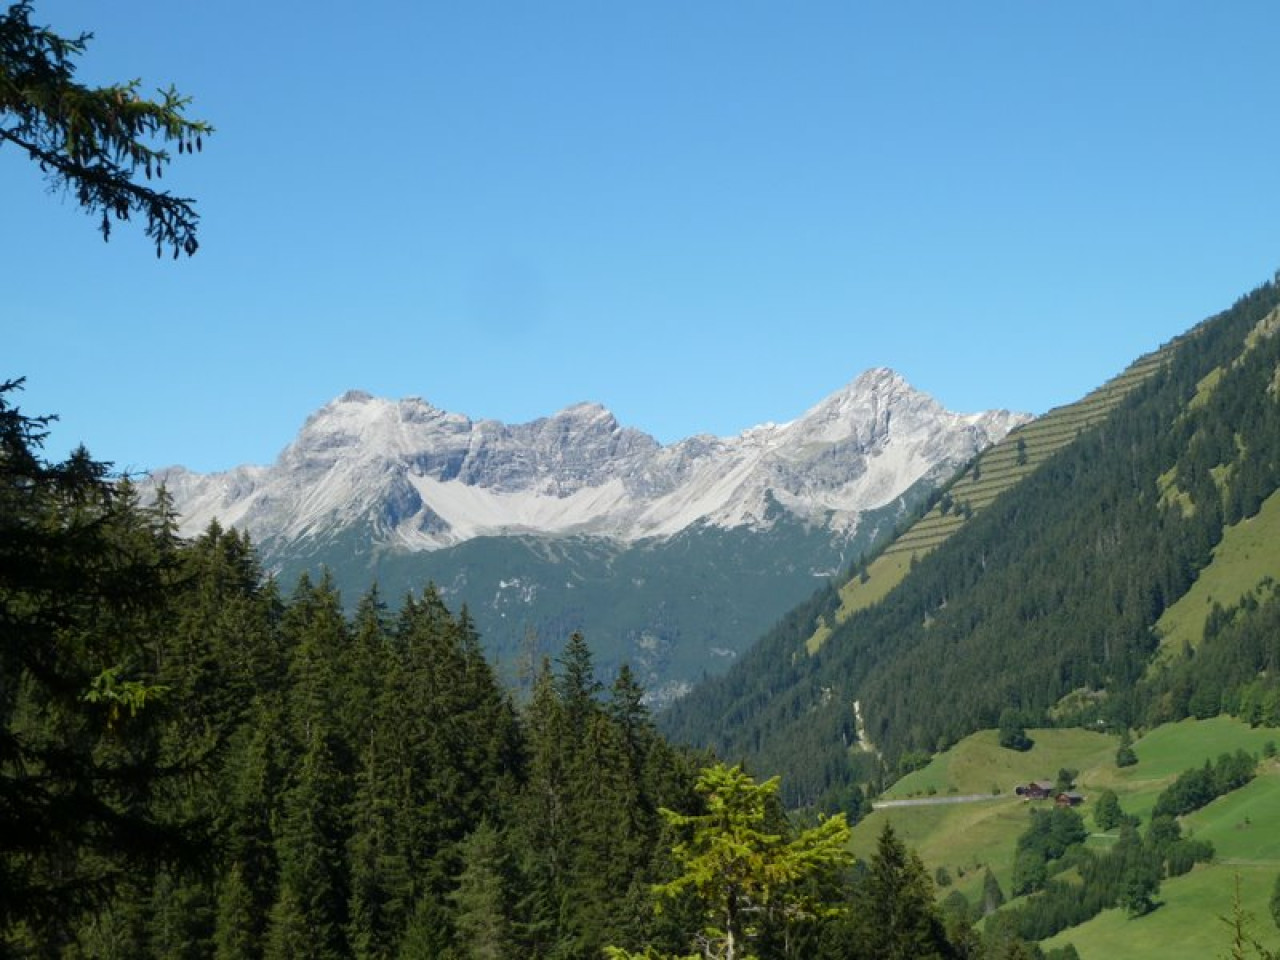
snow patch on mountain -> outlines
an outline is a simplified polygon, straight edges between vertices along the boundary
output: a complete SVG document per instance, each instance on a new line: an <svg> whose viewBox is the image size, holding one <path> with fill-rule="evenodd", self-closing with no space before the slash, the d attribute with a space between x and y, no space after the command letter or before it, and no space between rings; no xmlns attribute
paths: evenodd
<svg viewBox="0 0 1280 960"><path fill-rule="evenodd" d="M643 432L622 426L599 404L579 404L527 424L509 425L440 410L420 398L388 400L359 391L347 392L310 416L297 437L270 467L243 466L221 474L199 475L178 467L156 472L152 482L165 484L182 519L182 533L196 534L214 520L248 530L260 544L284 546L357 528L374 543L409 550L434 550L476 537L522 533L596 535L626 542L673 535L697 522L728 528L769 524L769 509L779 507L813 522L851 528L862 512L890 503L923 477L959 465L1030 417L1005 411L966 415L949 412L889 369L870 370L792 422L757 426L735 437L695 436L665 447Z"/></svg>

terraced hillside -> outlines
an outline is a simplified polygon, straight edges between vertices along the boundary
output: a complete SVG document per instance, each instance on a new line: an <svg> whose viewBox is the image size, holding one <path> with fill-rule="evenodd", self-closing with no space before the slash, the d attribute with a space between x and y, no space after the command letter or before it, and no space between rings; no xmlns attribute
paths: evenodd
<svg viewBox="0 0 1280 960"><path fill-rule="evenodd" d="M942 544L985 508L1086 430L1104 420L1126 396L1161 367L1177 340L1140 358L1121 373L1076 402L1056 408L1014 431L981 454L937 493L935 505L895 539L840 589L840 603L833 618L836 624L844 622L850 615L879 601L905 577L915 563ZM834 624L823 621L808 642L809 653L815 653L830 634Z"/></svg>

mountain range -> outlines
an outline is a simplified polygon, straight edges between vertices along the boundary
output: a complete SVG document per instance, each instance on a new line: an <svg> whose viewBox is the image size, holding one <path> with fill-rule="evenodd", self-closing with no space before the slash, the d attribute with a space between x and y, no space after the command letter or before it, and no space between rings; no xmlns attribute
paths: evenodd
<svg viewBox="0 0 1280 960"><path fill-rule="evenodd" d="M733 437L696 436L665 446L640 430L622 426L603 406L581 403L534 422L510 425L441 410L418 398L389 400L350 390L313 414L274 464L203 475L176 466L155 472L151 482L165 485L186 535L198 534L213 520L248 532L286 587L303 570L329 569L350 601L376 579L386 596L433 581L452 604L466 603L490 650L502 662L556 652L572 629L587 632L603 670L631 660L659 700L676 695L703 673L716 673L774 620L887 532L939 482L1029 417L1006 411L954 414L886 368L871 369L788 424L763 424Z"/></svg>

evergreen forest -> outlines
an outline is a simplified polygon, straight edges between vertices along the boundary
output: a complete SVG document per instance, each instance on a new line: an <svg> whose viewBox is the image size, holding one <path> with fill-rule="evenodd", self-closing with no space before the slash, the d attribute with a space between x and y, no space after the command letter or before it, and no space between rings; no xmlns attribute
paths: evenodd
<svg viewBox="0 0 1280 960"><path fill-rule="evenodd" d="M302 577L286 594L263 572L247 538L214 525L190 542L177 538L166 502L143 504L133 486L80 449L61 462L43 456L47 419L26 416L14 403L20 381L0 389L0 622L0 948L6 956L81 958L497 958L696 957L817 958L1035 956L1038 949L1006 936L989 949L968 924L945 925L923 865L888 829L869 862L852 863L845 817L790 819L780 800L778 779L764 781L660 737L628 668L601 684L584 637L573 635L558 662L537 665L528 697L519 703L497 682L466 611L449 611L430 584L391 605L372 587L349 617L330 580Z"/></svg>

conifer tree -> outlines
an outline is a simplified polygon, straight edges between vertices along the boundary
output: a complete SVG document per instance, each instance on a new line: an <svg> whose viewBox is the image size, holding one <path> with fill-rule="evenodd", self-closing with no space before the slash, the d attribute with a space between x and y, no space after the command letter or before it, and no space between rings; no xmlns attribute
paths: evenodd
<svg viewBox="0 0 1280 960"><path fill-rule="evenodd" d="M107 240L114 220L121 221L137 213L146 219L146 235L155 243L158 256L167 247L175 256L195 253L197 216L191 201L139 182L161 176L172 158L164 145L176 142L179 153L200 149L213 127L184 115L190 100L171 88L152 101L141 96L139 80L93 89L75 81L76 59L85 51L90 33L68 38L31 23L32 3L22 0L0 14L0 147L9 144L35 161L54 189L68 189L85 211L100 217L100 231Z"/></svg>
<svg viewBox="0 0 1280 960"><path fill-rule="evenodd" d="M153 800L166 778L157 762L161 735L172 715L165 691L154 674L158 651L169 620L175 564L171 517L139 508L134 497L110 483L107 468L80 449L63 462L46 462L41 453L47 419L28 418L8 403L17 381L0 384L0 849L0 950L12 928L21 922L27 943L52 951L71 940L71 927L82 909L102 906L115 884L150 862L194 855L204 846L197 828L178 829L177 811L157 811Z"/></svg>
<svg viewBox="0 0 1280 960"><path fill-rule="evenodd" d="M575 631L570 637L559 659L560 670L557 687L570 730L580 734L584 731L588 716L598 705L596 698L603 687L595 677L593 656L582 634Z"/></svg>
<svg viewBox="0 0 1280 960"><path fill-rule="evenodd" d="M342 612L340 597L329 573L325 571L320 584L314 584L306 573L301 576L284 614L281 626L289 652L289 693L292 739L302 749L314 739L318 727L328 739L330 751L343 752L336 727L342 701L337 672L348 647L347 625Z"/></svg>
<svg viewBox="0 0 1280 960"><path fill-rule="evenodd" d="M400 824L418 890L429 890L442 899L459 868L456 847L490 810L500 767L504 759L494 742L509 735L508 730L495 728L509 718L491 671L481 657L467 622L453 619L434 587L428 587L420 600L402 609L397 640L401 648L400 685L392 694L396 712L384 721L401 726L393 762L403 766L409 803Z"/></svg>
<svg viewBox="0 0 1280 960"><path fill-rule="evenodd" d="M454 956L455 944L449 913L442 901L433 894L426 894L419 898L412 913L397 955L397 960L445 960Z"/></svg>
<svg viewBox="0 0 1280 960"><path fill-rule="evenodd" d="M609 697L605 707L607 714L618 729L624 741L629 764L638 769L652 746L655 735L649 712L643 701L644 692L628 665L623 663L610 689Z"/></svg>
<svg viewBox="0 0 1280 960"><path fill-rule="evenodd" d="M330 751L327 732L317 719L308 722L311 736L300 762L295 783L285 796L282 822L277 844L280 867L280 894L272 913L268 942L274 950L288 950L292 953L267 953L272 958L291 956L330 960L346 953L344 934L347 900L343 841L344 833L340 817L339 774ZM305 943L300 943L297 937L299 929L305 933Z"/></svg>
<svg viewBox="0 0 1280 960"><path fill-rule="evenodd" d="M1122 731L1120 743L1117 750L1116 757L1116 766L1122 768L1136 765L1138 761L1136 754L1132 747L1132 741L1130 732L1126 729Z"/></svg>
<svg viewBox="0 0 1280 960"><path fill-rule="evenodd" d="M740 768L718 764L703 770L696 787L706 804L706 812L688 815L662 809L663 818L685 837L671 851L682 872L675 879L655 889L658 896L665 899L691 895L702 905L704 924L691 943L704 957L743 960L751 956L751 944L763 935L767 924L777 929L786 923L817 915L823 906L809 897L805 882L838 871L852 860L847 850L849 828L840 814L792 837L769 829L770 807L780 785L776 778L758 784ZM636 956L612 947L607 954L617 960Z"/></svg>
<svg viewBox="0 0 1280 960"><path fill-rule="evenodd" d="M526 736L527 778L520 800L516 827L522 858L521 869L528 887L521 911L527 940L534 955L546 954L567 930L563 908L567 900L571 875L573 838L570 801L571 735L549 663L544 659L533 681L532 696L524 714Z"/></svg>
<svg viewBox="0 0 1280 960"><path fill-rule="evenodd" d="M226 858L223 874L223 889L219 892L215 936L219 950L231 950L245 939L254 947L249 956L260 956L268 917L280 886L275 829L282 817L281 804L290 757L280 735L285 710L280 705L282 690L260 693L253 701L246 722L233 741L230 756L222 774L226 803L220 823Z"/></svg>
<svg viewBox="0 0 1280 960"><path fill-rule="evenodd" d="M413 902L413 884L403 844L397 836L396 785L404 783L387 767L385 756L389 751L387 732L381 724L375 724L362 747L355 799L352 810L352 832L349 848L351 894L348 936L353 955L361 960L379 960L393 956L408 921Z"/></svg>
<svg viewBox="0 0 1280 960"><path fill-rule="evenodd" d="M328 960L328 954L318 952L305 916L298 900L298 896L292 886L282 886L279 898L272 908L263 957L267 960L290 960L294 958L322 958Z"/></svg>
<svg viewBox="0 0 1280 960"><path fill-rule="evenodd" d="M194 960L207 956L213 933L214 919L214 906L208 886L193 877L175 876L163 869L156 878L149 910L148 935L148 951L151 955L179 960Z"/></svg>
<svg viewBox="0 0 1280 960"><path fill-rule="evenodd" d="M467 960L502 960L519 955L514 909L519 899L518 879L505 836L486 819L464 841L461 852L464 865L457 887L450 896L456 910L455 921L460 955Z"/></svg>
<svg viewBox="0 0 1280 960"><path fill-rule="evenodd" d="M1240 889L1240 875L1236 873L1230 916L1218 916L1219 921L1228 927L1231 933L1229 960L1248 960L1252 958L1259 960L1276 960L1280 955L1270 950L1259 941L1253 931L1253 916L1243 907Z"/></svg>
<svg viewBox="0 0 1280 960"><path fill-rule="evenodd" d="M392 653L386 607L375 584L361 598L355 614L350 643L344 651L341 665L343 698L340 705L341 727L355 748L359 750L373 734L383 674L391 665Z"/></svg>
<svg viewBox="0 0 1280 960"><path fill-rule="evenodd" d="M949 956L951 949L933 899L932 884L919 857L905 847L887 821L881 832L860 893L854 926L857 932L858 956L888 960L940 960Z"/></svg>
<svg viewBox="0 0 1280 960"><path fill-rule="evenodd" d="M590 717L582 746L571 761L568 799L573 837L571 879L576 926L587 932L580 940L584 953L597 956L606 943L631 942L636 931L624 928L628 918L617 910L617 897L644 868L649 853L645 807L638 767L632 762L623 733L601 710Z"/></svg>
<svg viewBox="0 0 1280 960"><path fill-rule="evenodd" d="M260 941L262 926L258 920L252 893L244 879L242 870L238 864L233 864L221 883L217 898L216 921L213 940L215 960L254 960L261 956Z"/></svg>
<svg viewBox="0 0 1280 960"><path fill-rule="evenodd" d="M1118 827L1125 819L1125 815L1119 804L1117 796L1113 790L1105 789L1100 793L1095 805L1093 815L1096 826L1101 830L1108 831Z"/></svg>

